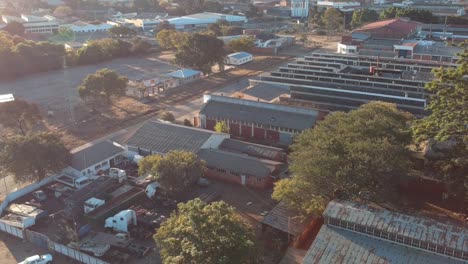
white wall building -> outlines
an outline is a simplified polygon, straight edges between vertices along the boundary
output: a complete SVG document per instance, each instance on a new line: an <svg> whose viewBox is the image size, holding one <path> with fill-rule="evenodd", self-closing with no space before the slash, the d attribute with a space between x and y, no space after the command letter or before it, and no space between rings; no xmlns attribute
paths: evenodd
<svg viewBox="0 0 468 264"><path fill-rule="evenodd" d="M344 54L353 54L357 53L357 51L358 47L355 45L351 45L340 43L338 43L337 48L337 53Z"/></svg>
<svg viewBox="0 0 468 264"><path fill-rule="evenodd" d="M344 11L350 11L360 7L362 5L358 2L343 2L323 1L317 1L317 6L319 7L326 8L331 7Z"/></svg>
<svg viewBox="0 0 468 264"><path fill-rule="evenodd" d="M178 30L189 30L198 28L202 27L206 27L210 24L213 24L221 20L225 20L231 24L242 25L248 21L245 16L240 16L215 13L206 12L202 13L195 14L179 17L168 19L167 20L170 24L174 26Z"/></svg>
<svg viewBox="0 0 468 264"><path fill-rule="evenodd" d="M78 33L101 32L106 31L113 27L114 26L106 23L93 24L81 21L78 21L71 24L63 25L60 27L66 27L70 28L73 32Z"/></svg>
<svg viewBox="0 0 468 264"><path fill-rule="evenodd" d="M143 30L144 31L150 30L154 30L161 22L161 20L157 18L153 19L124 19L124 21L134 26Z"/></svg>
<svg viewBox="0 0 468 264"><path fill-rule="evenodd" d="M245 52L238 52L236 53L230 54L226 56L225 63L229 65L240 65L244 64L253 60L253 55L249 53Z"/></svg>
<svg viewBox="0 0 468 264"><path fill-rule="evenodd" d="M309 13L309 0L291 0L291 17L297 17L304 18L308 17Z"/></svg>
<svg viewBox="0 0 468 264"><path fill-rule="evenodd" d="M5 24L13 21L17 22L22 23L25 29L25 32L30 33L52 33L58 30L59 24L55 17L49 15L41 17L39 16L25 15L21 15L21 17L11 16L2 15L2 20Z"/></svg>

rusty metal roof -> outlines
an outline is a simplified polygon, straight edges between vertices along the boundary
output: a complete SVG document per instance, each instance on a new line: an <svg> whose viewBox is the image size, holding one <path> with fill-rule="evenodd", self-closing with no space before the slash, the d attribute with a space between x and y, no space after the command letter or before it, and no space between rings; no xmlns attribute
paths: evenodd
<svg viewBox="0 0 468 264"><path fill-rule="evenodd" d="M289 207L288 205L283 202L281 202L273 208L264 218L261 223L291 235L296 236L303 232L308 223L312 220L313 216L311 216L304 218L300 217L298 212Z"/></svg>
<svg viewBox="0 0 468 264"><path fill-rule="evenodd" d="M411 216L375 207L368 205L360 204L348 201L338 201L336 200L329 203L324 213L324 218L332 218L376 229L393 234L400 235L409 238L416 239L443 247L447 247L464 252L468 252L468 232L467 225L462 223L458 224L448 224L439 222L428 218Z"/></svg>
<svg viewBox="0 0 468 264"><path fill-rule="evenodd" d="M376 263L417 264L459 264L466 263L461 260L451 258L399 244L371 237L344 229L323 225L314 241L303 260L303 264L327 264L331 263L336 264L347 263Z"/></svg>

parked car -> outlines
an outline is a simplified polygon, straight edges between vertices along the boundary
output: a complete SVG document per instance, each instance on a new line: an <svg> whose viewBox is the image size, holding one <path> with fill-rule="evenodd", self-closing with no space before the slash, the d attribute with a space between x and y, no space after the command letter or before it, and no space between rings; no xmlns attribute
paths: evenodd
<svg viewBox="0 0 468 264"><path fill-rule="evenodd" d="M52 263L53 257L52 259L52 255L48 254L44 254L46 255L37 255L26 258L25 260L19 263L20 264L47 264Z"/></svg>

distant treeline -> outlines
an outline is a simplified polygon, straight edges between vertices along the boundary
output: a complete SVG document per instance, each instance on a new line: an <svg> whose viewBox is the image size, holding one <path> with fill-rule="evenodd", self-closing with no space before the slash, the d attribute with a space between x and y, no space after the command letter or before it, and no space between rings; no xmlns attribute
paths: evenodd
<svg viewBox="0 0 468 264"><path fill-rule="evenodd" d="M147 42L141 39L137 38L130 42L117 39L112 39L108 38L89 42L87 45L77 50L67 52L62 44L56 44L49 42L38 42L32 41L16 36L12 36L5 32L0 30L0 79L3 80L17 78L28 74L44 72L60 69L64 66L64 57L66 62L67 66L95 64L116 58L146 53L151 49L151 45Z"/></svg>
<svg viewBox="0 0 468 264"><path fill-rule="evenodd" d="M46 42L37 42L26 40L23 38L16 36L12 36L5 32L0 30L0 79L11 79L32 73L43 72L59 69L63 66L63 57L65 54L65 50L63 45Z"/></svg>

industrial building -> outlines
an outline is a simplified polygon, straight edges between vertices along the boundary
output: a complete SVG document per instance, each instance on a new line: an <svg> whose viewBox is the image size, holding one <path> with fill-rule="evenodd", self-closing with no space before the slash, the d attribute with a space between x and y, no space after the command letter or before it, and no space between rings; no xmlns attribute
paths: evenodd
<svg viewBox="0 0 468 264"><path fill-rule="evenodd" d="M166 122L149 121L130 136L126 142L127 157L132 160L135 155L140 155L145 156L155 154L164 155L170 151L175 150L180 150L192 152L198 155L198 157L206 162L207 168L206 176L210 178L261 189L269 188L273 187L273 182L280 178L286 167L285 165L286 155L282 149L254 144L230 139L230 135L202 129L173 124Z"/></svg>
<svg viewBox="0 0 468 264"><path fill-rule="evenodd" d="M219 21L227 21L229 24L242 26L247 22L247 18L244 16L231 15L206 12L203 13L193 14L185 16L172 18L165 20L170 24L174 26L176 30L186 31L190 31L195 30L198 28L206 28L208 25L213 24Z"/></svg>
<svg viewBox="0 0 468 264"><path fill-rule="evenodd" d="M304 130L312 128L317 120L318 112L314 110L249 100L245 100L236 98L211 95L204 95L204 105L199 113L200 127L206 129L213 130L217 122L221 121L225 121L229 128L229 133L234 137L241 138L246 140L271 144L276 144L285 146L291 144L295 135L302 133Z"/></svg>
<svg viewBox="0 0 468 264"><path fill-rule="evenodd" d="M348 111L368 102L377 100L396 104L400 109L405 110L419 116L427 115L425 109L429 95L424 89L426 82L432 78L431 70L440 67L455 67L457 64L403 59L395 59L364 56L314 53L299 59L268 74L264 74L255 82L276 85L280 84L289 86L290 96L288 100L305 103L310 107L324 111Z"/></svg>
<svg viewBox="0 0 468 264"><path fill-rule="evenodd" d="M468 246L466 242L468 238L467 230L462 223L443 223L425 217L413 216L387 210L375 205L366 205L348 201L333 200L329 203L323 214L324 223L314 241L303 260L303 264L332 263L410 263L433 264L445 263L450 264L466 263L468 259Z"/></svg>
<svg viewBox="0 0 468 264"><path fill-rule="evenodd" d="M59 30L59 24L55 17L48 15L41 17L40 16L26 15L22 14L20 17L3 15L2 20L5 24L13 21L21 23L24 27L26 33L51 34Z"/></svg>

